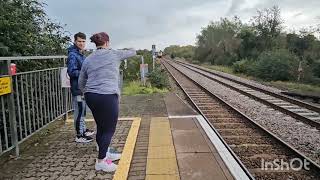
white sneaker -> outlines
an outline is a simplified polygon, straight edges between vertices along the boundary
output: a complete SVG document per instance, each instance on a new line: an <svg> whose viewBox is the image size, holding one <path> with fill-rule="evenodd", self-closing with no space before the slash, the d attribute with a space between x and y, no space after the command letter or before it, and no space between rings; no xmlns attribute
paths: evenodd
<svg viewBox="0 0 320 180"><path fill-rule="evenodd" d="M77 136L75 140L77 143L87 143L93 141L93 138L89 136L81 135L83 136Z"/></svg>
<svg viewBox="0 0 320 180"><path fill-rule="evenodd" d="M113 161L119 160L121 157L121 153L114 153L110 152L110 147L108 147L108 150L106 154L106 159L111 159ZM98 145L96 145L97 151L99 151L99 149Z"/></svg>
<svg viewBox="0 0 320 180"><path fill-rule="evenodd" d="M87 129L86 130L84 133L85 136L92 136L96 133L94 131Z"/></svg>
<svg viewBox="0 0 320 180"><path fill-rule="evenodd" d="M106 158L111 160L114 161L119 160L121 158L121 154L119 153L112 153L108 151L106 154Z"/></svg>
<svg viewBox="0 0 320 180"><path fill-rule="evenodd" d="M99 163L98 160L96 160L95 169L96 170L98 171L101 170L105 172L111 172L116 171L117 167L118 166L111 161L113 160L105 159Z"/></svg>

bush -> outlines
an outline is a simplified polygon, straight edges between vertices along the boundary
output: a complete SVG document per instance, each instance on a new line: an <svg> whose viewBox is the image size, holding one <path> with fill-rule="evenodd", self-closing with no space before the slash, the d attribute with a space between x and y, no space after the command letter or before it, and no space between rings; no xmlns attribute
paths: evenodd
<svg viewBox="0 0 320 180"><path fill-rule="evenodd" d="M233 62L232 69L234 73L250 74L248 73L251 71L253 70L251 70L253 62L252 60L245 59L241 59L243 60L238 61L234 63Z"/></svg>
<svg viewBox="0 0 320 180"><path fill-rule="evenodd" d="M314 76L320 78L320 61L318 61L314 63L313 66L313 72Z"/></svg>
<svg viewBox="0 0 320 180"><path fill-rule="evenodd" d="M141 57L136 56L134 57L128 58L127 63L127 69L124 69L124 62L121 63L121 67L119 68L123 69L123 75L125 80L130 81L139 80L140 78L140 71ZM151 71L152 67L152 60L151 51L145 50L138 50L137 53L138 55L142 55L144 58L144 63L147 64L148 64L149 72Z"/></svg>
<svg viewBox="0 0 320 180"><path fill-rule="evenodd" d="M297 57L286 50L277 50L275 51L265 52L260 55L257 62L253 63L252 67L252 71L249 72L250 75L266 80L271 81L271 80L276 81L280 80L281 81L295 80L297 77L297 71L299 63L299 61Z"/></svg>
<svg viewBox="0 0 320 180"><path fill-rule="evenodd" d="M130 95L147 94L160 93L164 93L168 91L167 89L159 89L155 87L153 87L149 84L148 86L143 86L141 82L137 81L132 81L130 82L126 82L124 86L122 94L131 96Z"/></svg>
<svg viewBox="0 0 320 180"><path fill-rule="evenodd" d="M165 71L165 70L159 68L161 67L156 67L150 74L149 72L148 78L151 83L152 86L159 88L164 88L168 87L169 83L168 82L168 77Z"/></svg>
<svg viewBox="0 0 320 180"><path fill-rule="evenodd" d="M219 56L215 58L212 64L217 65L230 66L238 59L236 55L234 54L224 54L226 55Z"/></svg>

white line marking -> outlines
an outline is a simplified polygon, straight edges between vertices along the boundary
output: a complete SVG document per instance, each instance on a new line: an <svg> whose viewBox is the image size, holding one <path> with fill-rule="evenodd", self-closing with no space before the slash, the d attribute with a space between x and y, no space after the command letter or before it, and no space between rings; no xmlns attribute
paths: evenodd
<svg viewBox="0 0 320 180"><path fill-rule="evenodd" d="M228 150L218 136L212 129L204 118L200 115L199 114L196 118L206 133L210 140L217 150L219 154L225 163L227 167L236 180L249 180L249 178Z"/></svg>
<svg viewBox="0 0 320 180"><path fill-rule="evenodd" d="M172 116L170 115L168 116L170 120L171 117L172 119L185 118L195 118L199 115L191 115L177 116Z"/></svg>

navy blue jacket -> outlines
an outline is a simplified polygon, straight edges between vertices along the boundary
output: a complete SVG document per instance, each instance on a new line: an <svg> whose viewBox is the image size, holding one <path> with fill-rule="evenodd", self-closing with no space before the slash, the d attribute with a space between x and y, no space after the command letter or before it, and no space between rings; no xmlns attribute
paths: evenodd
<svg viewBox="0 0 320 180"><path fill-rule="evenodd" d="M81 95L82 94L79 88L78 84L78 80L83 61L84 63L85 57L82 53L81 55L79 48L76 47L76 45L72 45L72 46L68 48L67 70L67 72L70 78L71 92L73 96Z"/></svg>

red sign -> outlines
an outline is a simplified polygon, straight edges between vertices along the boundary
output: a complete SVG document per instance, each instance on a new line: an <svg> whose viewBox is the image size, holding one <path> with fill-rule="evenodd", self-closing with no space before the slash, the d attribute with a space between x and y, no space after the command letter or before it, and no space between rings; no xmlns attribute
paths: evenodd
<svg viewBox="0 0 320 180"><path fill-rule="evenodd" d="M10 65L10 70L11 74L9 75L16 75L16 64L12 63Z"/></svg>

